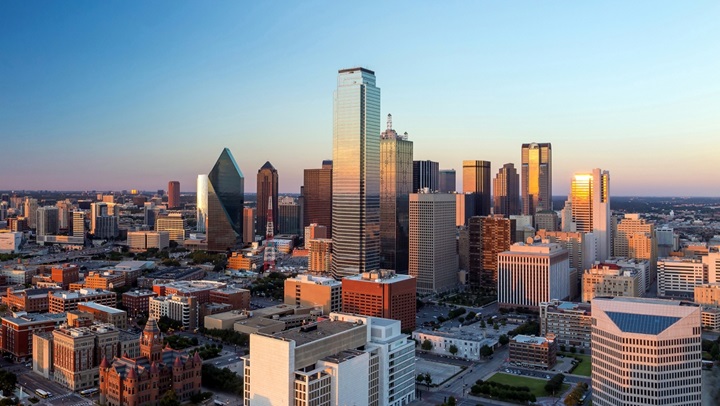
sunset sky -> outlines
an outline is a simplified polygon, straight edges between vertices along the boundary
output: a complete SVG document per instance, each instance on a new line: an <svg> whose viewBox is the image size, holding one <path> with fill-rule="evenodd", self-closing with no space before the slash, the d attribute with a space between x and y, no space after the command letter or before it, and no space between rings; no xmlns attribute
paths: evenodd
<svg viewBox="0 0 720 406"><path fill-rule="evenodd" d="M462 160L491 160L493 175L507 161L519 167L522 142L552 142L554 163L554 195L568 194L571 174L598 167L610 171L612 195L720 196L720 179L717 168L720 138L720 1L548 2L478 2L182 1L3 1L0 8L0 190L19 189L81 190L166 189L168 180L180 180L182 191L194 191L197 174L209 171L224 147L230 148L246 179L246 192L254 193L257 171L268 159L279 171L281 192L299 192L304 168L319 168L323 159L332 159L332 98L338 69L359 66L375 70L381 92L383 117L392 112L396 131L409 133L417 159L439 161L441 168L456 168L460 185Z"/></svg>

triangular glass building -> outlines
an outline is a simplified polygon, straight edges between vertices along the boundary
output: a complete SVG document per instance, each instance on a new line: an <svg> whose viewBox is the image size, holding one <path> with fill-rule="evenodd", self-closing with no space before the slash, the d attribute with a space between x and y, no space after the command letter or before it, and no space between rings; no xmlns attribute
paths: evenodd
<svg viewBox="0 0 720 406"><path fill-rule="evenodd" d="M229 149L225 147L208 176L208 205L207 228L208 251L225 251L234 248L243 229L244 182L244 178Z"/></svg>

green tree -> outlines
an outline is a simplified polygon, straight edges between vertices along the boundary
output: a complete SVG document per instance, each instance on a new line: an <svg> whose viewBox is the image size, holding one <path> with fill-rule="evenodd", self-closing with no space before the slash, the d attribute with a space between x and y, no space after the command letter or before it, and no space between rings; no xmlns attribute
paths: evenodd
<svg viewBox="0 0 720 406"><path fill-rule="evenodd" d="M499 330L499 325L496 323L494 323L493 327L495 330Z"/></svg>
<svg viewBox="0 0 720 406"><path fill-rule="evenodd" d="M178 406L181 404L179 400L177 395L174 390L168 390L162 397L160 400L159 405L162 406Z"/></svg>
<svg viewBox="0 0 720 406"><path fill-rule="evenodd" d="M457 405L456 400L454 396L450 396L447 401L446 404L448 406L455 406Z"/></svg>
<svg viewBox="0 0 720 406"><path fill-rule="evenodd" d="M432 376L429 374L431 373L425 373L424 378L426 385L429 389L429 387L432 383Z"/></svg>
<svg viewBox="0 0 720 406"><path fill-rule="evenodd" d="M480 355L483 357L487 357L491 356L494 352L492 348L487 345L483 345L480 350Z"/></svg>
<svg viewBox="0 0 720 406"><path fill-rule="evenodd" d="M504 334L499 337L498 341L500 345L507 345L509 342L510 341L508 336Z"/></svg>
<svg viewBox="0 0 720 406"><path fill-rule="evenodd" d="M17 376L13 373L8 371L0 370L0 388L5 396L11 396L14 390L17 383Z"/></svg>
<svg viewBox="0 0 720 406"><path fill-rule="evenodd" d="M483 320L481 320L480 323L480 327L482 328L486 328L486 322Z"/></svg>
<svg viewBox="0 0 720 406"><path fill-rule="evenodd" d="M429 340L425 339L422 344L421 347L424 351L430 351L432 348L432 344Z"/></svg>
<svg viewBox="0 0 720 406"><path fill-rule="evenodd" d="M713 344L710 350L710 353L714 360L717 360L720 355L720 347L719 347L717 342Z"/></svg>
<svg viewBox="0 0 720 406"><path fill-rule="evenodd" d="M454 344L449 347L449 352L454 356L456 355L458 351L458 347Z"/></svg>

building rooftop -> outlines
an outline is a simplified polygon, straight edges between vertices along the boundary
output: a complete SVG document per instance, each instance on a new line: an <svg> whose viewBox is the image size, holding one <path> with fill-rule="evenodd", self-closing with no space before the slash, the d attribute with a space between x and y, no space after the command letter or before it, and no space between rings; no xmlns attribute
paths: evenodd
<svg viewBox="0 0 720 406"><path fill-rule="evenodd" d="M680 317L627 313L615 312L605 312L620 330L627 333L636 333L652 335L657 335L671 326L681 319Z"/></svg>
<svg viewBox="0 0 720 406"><path fill-rule="evenodd" d="M171 288L176 289L180 291L187 292L197 292L207 290L214 290L226 287L226 283L206 280L190 280L186 281L176 281L165 283L160 283L155 286L163 286L166 288Z"/></svg>
<svg viewBox="0 0 720 406"><path fill-rule="evenodd" d="M300 282L300 283L320 285L333 286L342 286L341 282L329 277L315 276L307 274L303 274L296 277L286 279L289 281Z"/></svg>
<svg viewBox="0 0 720 406"><path fill-rule="evenodd" d="M122 261L114 266L113 269L124 271L124 270L145 269L155 268L155 263L152 261Z"/></svg>
<svg viewBox="0 0 720 406"><path fill-rule="evenodd" d="M84 288L77 291L56 291L52 292L53 296L64 299L76 299L87 296L100 295L110 294L114 294L114 292L97 289Z"/></svg>
<svg viewBox="0 0 720 406"><path fill-rule="evenodd" d="M344 350L337 354L335 354L322 358L322 360L338 364L362 355L366 353L356 350Z"/></svg>
<svg viewBox="0 0 720 406"><path fill-rule="evenodd" d="M121 310L108 306L107 306L90 301L89 302L81 303L81 305L85 306L101 311L112 314L119 314L126 313L125 311Z"/></svg>
<svg viewBox="0 0 720 406"><path fill-rule="evenodd" d="M531 336L523 335L517 335L512 339L516 342L525 344L542 345L547 343L549 341L544 337Z"/></svg>
<svg viewBox="0 0 720 406"><path fill-rule="evenodd" d="M12 317L2 317L2 319L14 324L19 325L29 325L43 322L52 321L56 323L61 323L66 320L66 313L49 313L41 314L37 313L15 312Z"/></svg>
<svg viewBox="0 0 720 406"><path fill-rule="evenodd" d="M154 296L158 295L154 292L150 290L140 290L137 289L123 293L123 297L125 295L138 297L145 296Z"/></svg>
<svg viewBox="0 0 720 406"><path fill-rule="evenodd" d="M297 347L341 333L354 329L365 329L366 325L362 324L338 321L333 321L327 320L308 325L283 331L272 335L276 338L286 340L291 340L295 342Z"/></svg>
<svg viewBox="0 0 720 406"><path fill-rule="evenodd" d="M379 283L394 283L411 279L415 278L409 275L397 274L392 270L378 270L376 271L364 272L360 274L345 277L344 279L354 281L370 282Z"/></svg>

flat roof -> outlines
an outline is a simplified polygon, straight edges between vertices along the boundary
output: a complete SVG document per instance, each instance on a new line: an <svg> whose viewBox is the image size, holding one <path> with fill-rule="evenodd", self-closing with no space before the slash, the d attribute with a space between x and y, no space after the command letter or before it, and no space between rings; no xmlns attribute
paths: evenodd
<svg viewBox="0 0 720 406"><path fill-rule="evenodd" d="M294 328L281 332L275 334L274 337L289 340L295 341L297 347L351 330L365 328L366 324L359 324L347 322L326 320L328 321L317 322L316 327L308 331L302 331L303 327Z"/></svg>
<svg viewBox="0 0 720 406"><path fill-rule="evenodd" d="M354 68L350 68L342 69L338 70L338 73L344 73L356 71L358 70L366 72L374 75L376 73L375 72L366 68L360 67L356 67Z"/></svg>
<svg viewBox="0 0 720 406"><path fill-rule="evenodd" d="M94 309L108 313L115 314L120 314L125 313L127 312L108 306L104 305L91 301L83 303L79 303L78 305L86 306Z"/></svg>
<svg viewBox="0 0 720 406"><path fill-rule="evenodd" d="M520 343L529 344L533 344L537 345L544 344L548 341L545 337L530 336L524 335L518 335L513 338L513 340Z"/></svg>

